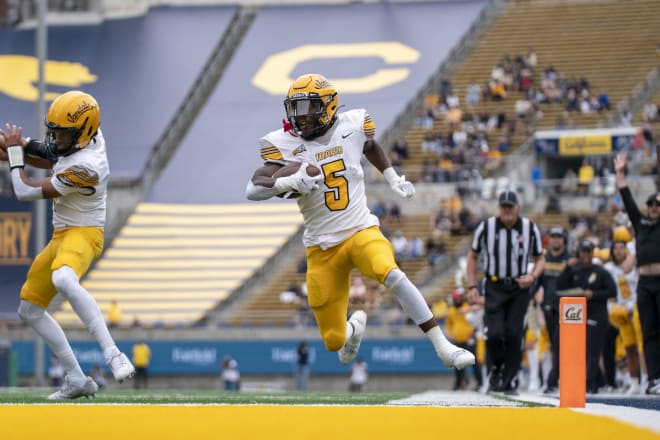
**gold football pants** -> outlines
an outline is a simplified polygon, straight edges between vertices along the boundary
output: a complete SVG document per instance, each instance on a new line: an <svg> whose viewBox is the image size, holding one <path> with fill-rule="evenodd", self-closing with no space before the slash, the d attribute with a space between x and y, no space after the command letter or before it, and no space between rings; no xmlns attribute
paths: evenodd
<svg viewBox="0 0 660 440"><path fill-rule="evenodd" d="M324 251L318 246L306 248L308 268L306 278L309 304L313 311L326 348L330 351L337 351L344 345L346 337L346 323L351 271L356 268L367 277L374 279L382 284L391 270L397 268L391 243L384 237L378 227L374 226L358 232L342 243Z"/></svg>
<svg viewBox="0 0 660 440"><path fill-rule="evenodd" d="M52 272L63 266L69 266L75 271L79 278L85 274L94 260L99 257L103 249L104 232L102 228L94 227L75 227L55 231L50 241L46 246L35 258L28 272L26 281L21 290L20 298L36 305L46 308L57 293L56 289L52 282Z"/></svg>

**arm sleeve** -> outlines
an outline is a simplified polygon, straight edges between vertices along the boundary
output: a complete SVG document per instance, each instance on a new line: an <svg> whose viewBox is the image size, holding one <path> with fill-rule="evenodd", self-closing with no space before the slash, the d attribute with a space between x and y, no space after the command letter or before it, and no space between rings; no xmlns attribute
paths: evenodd
<svg viewBox="0 0 660 440"><path fill-rule="evenodd" d="M16 198L20 201L33 201L43 199L43 192L41 187L33 187L28 185L23 181L21 177L19 168L15 168L11 171L11 175L13 187Z"/></svg>
<svg viewBox="0 0 660 440"><path fill-rule="evenodd" d="M639 224L641 220L642 215L635 201L629 188L627 187L620 188L620 192L625 209L636 231L640 230L639 229Z"/></svg>

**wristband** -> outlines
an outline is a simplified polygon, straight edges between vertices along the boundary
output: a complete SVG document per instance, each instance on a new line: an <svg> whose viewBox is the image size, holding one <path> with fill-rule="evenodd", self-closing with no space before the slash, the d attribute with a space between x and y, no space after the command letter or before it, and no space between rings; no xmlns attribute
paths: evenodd
<svg viewBox="0 0 660 440"><path fill-rule="evenodd" d="M9 164L11 169L18 168L22 168L25 166L23 150L23 147L18 145L8 146L7 151Z"/></svg>

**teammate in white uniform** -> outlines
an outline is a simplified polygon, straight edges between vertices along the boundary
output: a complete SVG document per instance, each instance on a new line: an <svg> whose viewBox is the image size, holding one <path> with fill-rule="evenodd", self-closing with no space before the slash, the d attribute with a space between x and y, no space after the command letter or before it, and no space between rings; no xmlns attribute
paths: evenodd
<svg viewBox="0 0 660 440"><path fill-rule="evenodd" d="M366 326L367 314L361 310L354 312L346 323L351 270L356 267L365 275L382 283L394 293L405 311L431 340L438 355L447 367L463 368L476 362L471 353L450 343L440 329L422 295L395 263L392 245L380 232L378 219L368 209L365 191L364 172L360 162L363 155L383 174L393 191L403 197L410 198L415 194L414 186L395 172L381 147L375 140L375 125L367 112L362 108L337 114L338 104L337 91L327 79L317 74L304 74L293 82L284 103L289 127L269 133L260 140L262 158L265 164L256 170L246 188L246 197L251 200L265 200L275 196L299 196L297 202L304 219L305 230L303 239L307 254L307 276L308 302L315 315L326 349L338 352L340 362L348 364L356 357ZM277 170L292 161L304 164L293 175L272 178ZM322 171L320 176L311 177L307 174L307 164L314 165Z"/></svg>
<svg viewBox="0 0 660 440"><path fill-rule="evenodd" d="M636 293L639 276L633 256L633 262L628 255L627 244L625 240L618 240L616 234L610 249L611 261L604 264L604 268L610 273L617 286L617 299L608 303L608 312L610 322L619 329L625 349L629 373L631 380L627 394L640 394L640 354L642 350L641 325L636 304Z"/></svg>
<svg viewBox="0 0 660 440"><path fill-rule="evenodd" d="M91 95L78 91L71 91L61 95L53 101L46 116L47 138L46 143L22 138L22 127L6 124L6 132L0 131L0 159L9 161L14 192L20 201L31 201L42 199L53 199L53 236L45 248L35 257L21 291L18 313L23 322L30 325L47 343L64 367L66 374L62 388L48 397L51 401L93 396L98 388L95 382L84 374L62 329L46 310L55 295L59 292L68 300L74 310L101 346L106 361L117 381L133 377L135 369L126 356L120 352L109 332L102 313L90 293L81 286L79 281L94 260L100 256L103 248L106 211L106 193L109 176L109 169L104 138L99 130L100 112L97 102ZM39 168L52 169L51 177L40 180L32 180L23 169L26 163Z"/></svg>

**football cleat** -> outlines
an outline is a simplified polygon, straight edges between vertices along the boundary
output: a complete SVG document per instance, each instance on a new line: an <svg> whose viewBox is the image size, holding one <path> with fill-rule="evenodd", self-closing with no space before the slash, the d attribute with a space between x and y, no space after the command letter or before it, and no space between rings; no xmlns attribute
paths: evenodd
<svg viewBox="0 0 660 440"><path fill-rule="evenodd" d="M448 343L437 353L446 368L455 368L460 370L470 365L475 365L475 356L470 352L466 350L449 343Z"/></svg>
<svg viewBox="0 0 660 440"><path fill-rule="evenodd" d="M65 375L63 384L59 390L47 397L48 400L70 400L82 397L94 397L96 392L98 391L98 386L91 377L87 377L83 385L79 386L74 385L69 381L69 377Z"/></svg>
<svg viewBox="0 0 660 440"><path fill-rule="evenodd" d="M132 378L135 374L135 368L125 354L120 352L111 358L107 363L111 370L113 374L114 379L121 383L126 379Z"/></svg>
<svg viewBox="0 0 660 440"><path fill-rule="evenodd" d="M367 316L365 312L360 310L352 314L348 322L351 323L354 329L353 335L348 339L343 347L338 351L338 355L340 363L345 364L352 362L358 353L361 341L363 337L366 328Z"/></svg>

